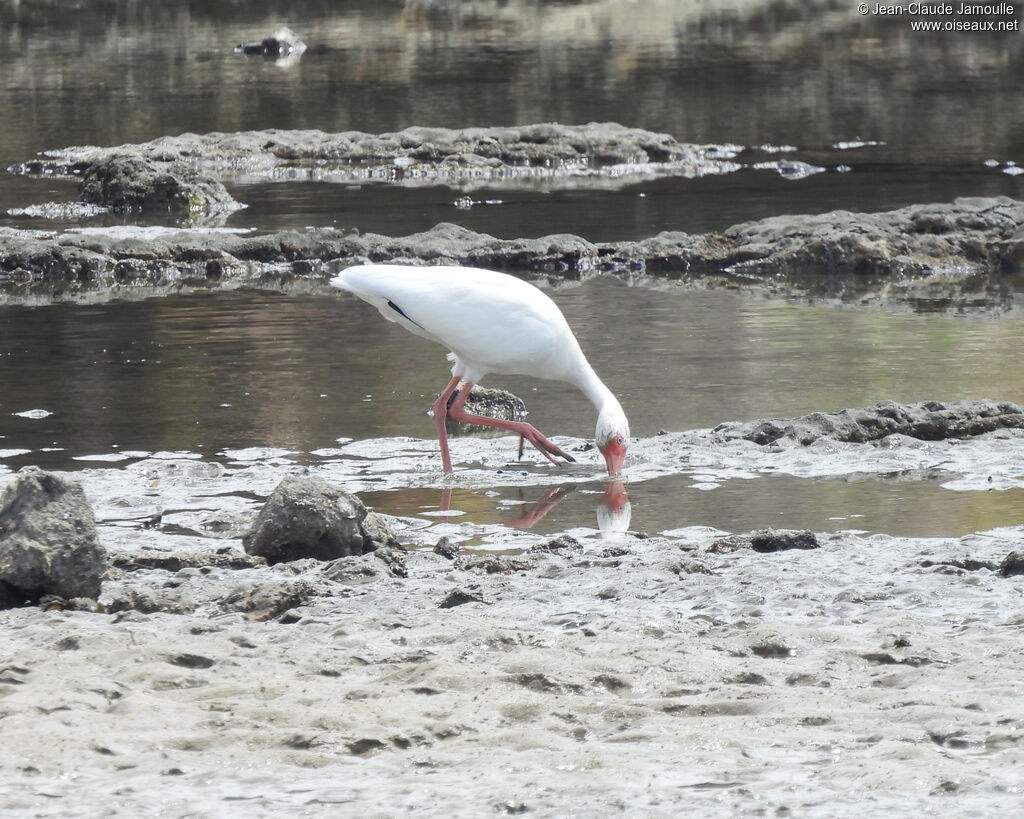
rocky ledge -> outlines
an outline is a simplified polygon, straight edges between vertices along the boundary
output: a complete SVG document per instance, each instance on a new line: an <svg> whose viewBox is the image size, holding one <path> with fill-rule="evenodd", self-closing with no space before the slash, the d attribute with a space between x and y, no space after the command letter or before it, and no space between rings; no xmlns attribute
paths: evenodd
<svg viewBox="0 0 1024 819"><path fill-rule="evenodd" d="M870 443L879 441L893 434L924 441L968 438L1002 429L1024 429L1024 408L1012 402L999 402L988 399L964 399L950 402L931 401L909 404L885 401L869 407L849 409L836 413L814 413L794 419L763 419L754 421L725 423L712 430L715 440L724 441L742 439L763 446L789 447L806 446L822 438L841 443Z"/></svg>
<svg viewBox="0 0 1024 819"><path fill-rule="evenodd" d="M501 239L444 223L422 233L401 237L323 229L254 235L239 231L150 228L79 229L60 234L35 231L0 231L0 303L77 299L86 296L98 300L201 289L247 286L283 290L299 288L328 292L327 278L340 266L370 261L418 264L463 264L509 271L519 275L580 279L603 272L669 280L705 288L747 289L782 297L832 300L854 305L902 305L921 310L1011 310L1024 281L1024 202L1002 197L958 199L950 203L915 205L883 213L834 212L817 215L778 216L734 226L720 233L692 234L667 232L639 241L596 243L566 233L534 239Z"/></svg>
<svg viewBox="0 0 1024 819"><path fill-rule="evenodd" d="M1024 270L1024 202L1003 197L960 199L947 203L914 205L883 213L828 212L823 214L774 216L709 233L664 232L638 241L593 242L571 234L505 240L444 223L419 234L397 237L324 228L257 235L237 230L122 227L51 231L0 231L0 302L74 298L81 295L123 298L145 287L147 295L193 288L248 286L283 289L300 282L308 288L323 287L332 267L367 261L395 261L419 264L452 263L577 279L602 271L662 278L703 287L749 288L777 296L872 305L904 304L918 310L1000 310L1012 307ZM520 126L455 129L412 127L392 133L263 130L237 133L184 134L113 147L79 146L44 152L38 158L9 167L9 173L79 178L79 203L41 205L23 212L108 209L124 213L166 214L195 228L196 220L242 207L225 188L224 181L327 179L404 184L510 185L523 178L568 178L588 186L637 175L699 176L735 172L740 145L687 145L668 135L605 122L576 126L545 123Z"/></svg>
<svg viewBox="0 0 1024 819"><path fill-rule="evenodd" d="M509 180L523 177L617 175L624 173L653 173L696 176L733 171L741 166L729 161L739 148L735 146L686 144L671 136L611 123L593 123L577 126L545 123L520 126L454 129L410 127L396 133L372 134L361 132L326 133L318 130L268 130L231 133L186 134L158 138L149 142L111 147L77 146L43 152L39 158L10 166L7 171L18 174L76 177L82 179L81 201L103 205L118 211L210 213L237 207L220 182L225 177L306 178L340 177L360 182L436 183L470 180Z"/></svg>

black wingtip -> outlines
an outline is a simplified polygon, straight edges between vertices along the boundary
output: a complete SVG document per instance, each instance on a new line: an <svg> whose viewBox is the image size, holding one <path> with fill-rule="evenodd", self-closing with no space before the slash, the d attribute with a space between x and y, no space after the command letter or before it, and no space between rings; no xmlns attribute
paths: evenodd
<svg viewBox="0 0 1024 819"><path fill-rule="evenodd" d="M387 302L388 306L394 310L408 321L413 324L423 329L421 325L420 325L412 319L397 305L393 301L389 300Z"/></svg>

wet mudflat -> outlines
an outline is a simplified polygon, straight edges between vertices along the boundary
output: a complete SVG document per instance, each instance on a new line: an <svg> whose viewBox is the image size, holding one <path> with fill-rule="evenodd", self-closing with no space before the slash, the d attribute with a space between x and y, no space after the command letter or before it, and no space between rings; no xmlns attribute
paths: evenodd
<svg viewBox="0 0 1024 819"><path fill-rule="evenodd" d="M64 741L12 757L3 797L13 810L39 815L87 815L78 800L117 801L126 811L303 812L449 810L456 791L472 811L559 813L571 804L586 814L746 811L755 805L819 815L957 803L986 814L1015 804L1020 731L1015 715L1021 577L1000 577L999 562L1023 545L1024 439L1009 432L930 442L892 436L880 445L828 441L790 448L714 440L701 426L861 405L872 395L1021 394L1015 373L993 349L1014 357L1024 335L1019 319L798 306L731 293L654 289L603 278L553 291L595 364L623 394L638 433L623 484L629 502L610 502L596 453L581 451L570 468L516 458L514 439L465 437L454 440L455 479L442 477L427 407L446 371L442 353L335 298L242 291L87 305L9 308L3 431L5 482L24 464L38 463L82 480L112 564L100 597L105 613L16 609L0 614L7 638L0 714L17 745L31 745L41 731ZM375 556L264 567L241 561L240 540L273 487L287 474L310 475L356 492L388 520L407 549L403 577ZM508 383L527 400L532 419L571 452L584 449L592 421L584 401L549 383ZM715 551L718 538L768 526L813 530L821 548L768 554ZM621 350L643 341L650 352L616 372ZM431 551L440 541L464 550L454 561Z"/></svg>
<svg viewBox="0 0 1024 819"><path fill-rule="evenodd" d="M0 99L18 124L0 132L0 168L73 146L137 145L182 133L309 129L379 135L409 128L617 122L697 145L735 146L721 172L693 176L655 167L419 180L328 166L218 169L229 196L247 206L194 223L181 215L76 211L78 179L9 173L0 187L0 228L41 233L39 259L12 243L11 281L74 247L110 255L110 284L0 307L0 489L32 463L82 482L110 562L98 603L0 610L0 811L29 816L156 815L718 815L1011 814L1020 802L1022 579L1006 556L1024 550L1024 450L1019 225L1006 218L1021 197L1021 36L908 38L903 21L866 19L844 3L348 3L343 12L299 2L288 21L310 47L290 65L233 54L234 43L260 39L280 25L278 6L210 3L121 4L71 12L61 3L0 8ZM589 404L555 385L518 378L501 383L526 399L531 421L579 458L557 469L504 437L454 440L456 476L442 476L427 407L447 377L443 355L322 284L335 262L308 250L321 243L339 256L373 250L343 236L379 232L392 253L441 221L511 241L568 231L596 257L617 241L642 244L661 230L716 233L753 218L850 211L790 224L790 236L846 220L876 287L860 292L865 276L834 276L824 292L771 285L788 257L765 254L757 290L728 279L704 291L643 276L642 264L572 283L541 275L597 370L622 399L637 437L620 486L602 476ZM357 493L387 520L407 552L263 566L240 546L263 501L288 474L318 478ZM863 214L967 196L1011 198L901 214L897 236ZM768 527L809 530L775 553L730 536ZM233 262L270 269L231 280ZM212 242L196 226L242 231ZM191 265L210 287L180 286ZM768 234L748 224L743 252ZM186 231L134 234L137 223ZM155 288L139 272L161 263ZM424 173L438 170L420 144ZM434 252L427 236L409 254Z"/></svg>
<svg viewBox="0 0 1024 819"><path fill-rule="evenodd" d="M986 815L1017 803L1020 576L1001 577L1000 562L1024 543L1018 512L1024 485L1024 439L1018 431L929 444L893 436L882 445L829 443L768 453L755 445L717 443L705 432L642 440L625 478L639 523L652 503L674 501L675 527L639 534L622 515L600 515L603 486L587 463L573 476L549 467L508 468L508 440L461 439L454 456L468 465L453 483L441 478L431 443L415 439L354 442L312 457L255 449L228 451L219 462L192 453L133 453L122 463L93 462L78 470L112 561L101 599L107 612L12 609L1 614L11 658L2 671L4 727L20 748L3 788L10 809L35 815L88 815L81 801L115 800L125 811L330 813L341 810L450 812L454 792L471 812L635 812L666 816L684 808L702 815L762 808L826 815L959 805ZM283 474L309 474L354 489L384 508L407 552L399 570L372 554L325 564L307 560L270 567L228 561L258 507ZM749 522L814 526L819 547L767 554L721 548L716 512L737 528ZM508 528L567 484L577 480L536 528ZM467 549L453 561L429 548L444 538ZM668 464L689 473L681 480L655 475ZM765 508L774 482L782 510ZM40 732L62 739L42 747L32 743ZM915 527L914 513L931 509L932 519ZM446 515L436 507L454 483ZM423 489L372 489L414 483Z"/></svg>

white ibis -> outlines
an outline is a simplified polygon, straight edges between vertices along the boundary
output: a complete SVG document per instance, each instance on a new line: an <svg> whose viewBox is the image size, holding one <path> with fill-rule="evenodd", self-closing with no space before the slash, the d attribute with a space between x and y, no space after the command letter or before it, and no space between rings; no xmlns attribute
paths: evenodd
<svg viewBox="0 0 1024 819"><path fill-rule="evenodd" d="M386 319L397 323L414 334L448 347L453 376L434 404L433 411L445 473L453 472L445 427L446 415L457 421L509 430L530 441L544 456L557 465L554 455L571 461L575 460L528 423L489 418L468 413L463 406L473 385L489 373L526 375L568 382L577 386L597 408L596 442L606 461L609 475L620 475L629 441L628 421L617 399L593 371L559 308L545 293L521 279L493 271L457 266L418 267L387 264L370 264L348 268L330 280L333 286L345 289L377 308ZM448 403L461 380L467 382L448 408Z"/></svg>

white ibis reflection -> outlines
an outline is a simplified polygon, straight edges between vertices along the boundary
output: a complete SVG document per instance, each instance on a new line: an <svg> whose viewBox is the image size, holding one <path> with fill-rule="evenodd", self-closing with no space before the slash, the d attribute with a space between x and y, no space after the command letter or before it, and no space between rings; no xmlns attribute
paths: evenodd
<svg viewBox="0 0 1024 819"><path fill-rule="evenodd" d="M631 519L631 507L625 486L620 480L608 481L596 507L597 527L605 539L628 531ZM518 529L529 529L545 518L561 501L577 488L577 484L563 484L546 490L541 499L520 508L513 519L502 521L505 526ZM451 510L452 491L451 487L444 487L441 497L440 511L446 512ZM441 521L448 522L447 517L442 517Z"/></svg>

